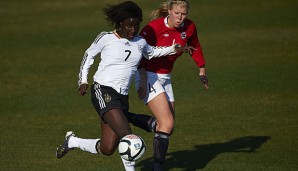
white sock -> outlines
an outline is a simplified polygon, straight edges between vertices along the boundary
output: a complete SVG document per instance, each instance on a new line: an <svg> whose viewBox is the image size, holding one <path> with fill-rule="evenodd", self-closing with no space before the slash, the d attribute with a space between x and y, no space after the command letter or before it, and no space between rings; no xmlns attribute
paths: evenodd
<svg viewBox="0 0 298 171"><path fill-rule="evenodd" d="M89 152L94 154L98 154L97 149L96 151L96 146L97 142L101 139L84 139L76 137L73 137L73 136L69 138L68 147L71 148L80 148L81 150Z"/></svg>
<svg viewBox="0 0 298 171"><path fill-rule="evenodd" d="M120 158L121 158L126 171L135 171L135 161L128 161L124 159L120 156Z"/></svg>

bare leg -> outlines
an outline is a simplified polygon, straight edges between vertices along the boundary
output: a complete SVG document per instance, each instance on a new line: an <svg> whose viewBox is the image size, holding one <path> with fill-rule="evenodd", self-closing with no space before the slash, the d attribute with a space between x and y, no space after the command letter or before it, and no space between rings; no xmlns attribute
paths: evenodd
<svg viewBox="0 0 298 171"><path fill-rule="evenodd" d="M105 113L103 117L106 123L105 124L102 120L101 129L101 137L100 148L100 152L105 155L109 155L113 154L119 143L119 140L126 135L131 134L132 132L127 120L121 109L113 109Z"/></svg>
<svg viewBox="0 0 298 171"><path fill-rule="evenodd" d="M174 114L171 112L174 111L174 110L172 106L173 105L169 106L169 102L167 100L165 93L161 93L149 102L148 105L149 109L151 110L155 117L157 121L157 124L156 131L164 132L169 134L171 133L174 126Z"/></svg>

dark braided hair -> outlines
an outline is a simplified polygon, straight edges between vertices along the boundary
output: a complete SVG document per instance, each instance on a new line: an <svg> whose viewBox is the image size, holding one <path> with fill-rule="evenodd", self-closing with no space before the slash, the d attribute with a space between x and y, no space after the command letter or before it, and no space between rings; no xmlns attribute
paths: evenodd
<svg viewBox="0 0 298 171"><path fill-rule="evenodd" d="M116 5L107 5L107 7L103 8L103 11L106 16L106 21L109 23L116 29L120 28L120 24L124 19L129 18L137 18L141 20L142 21L143 14L142 13L142 9L135 3L131 1L126 1Z"/></svg>

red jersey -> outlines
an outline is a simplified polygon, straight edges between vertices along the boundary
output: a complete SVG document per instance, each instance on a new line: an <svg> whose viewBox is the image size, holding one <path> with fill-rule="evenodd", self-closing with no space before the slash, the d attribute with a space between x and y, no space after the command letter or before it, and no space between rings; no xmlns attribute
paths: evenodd
<svg viewBox="0 0 298 171"><path fill-rule="evenodd" d="M163 18L159 18L152 21L141 30L140 35L145 38L148 44L152 46L172 46L174 38L175 40L175 44L179 44L183 46L187 45L192 46L196 49L192 54L192 57L198 67L203 67L205 64L203 53L198 39L196 27L194 23L190 19L186 19L180 28L172 28L168 27L167 21L167 17ZM175 62L178 57L182 55L182 53L175 53L177 54L166 56L168 57L153 58L149 60L143 58L140 65L141 67L145 67L146 71L149 71L162 74L167 74L171 72L173 68Z"/></svg>

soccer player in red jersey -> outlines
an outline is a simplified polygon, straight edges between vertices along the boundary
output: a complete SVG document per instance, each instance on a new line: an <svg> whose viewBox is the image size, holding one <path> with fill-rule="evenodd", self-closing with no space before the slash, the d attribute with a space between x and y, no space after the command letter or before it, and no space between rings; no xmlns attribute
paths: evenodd
<svg viewBox="0 0 298 171"><path fill-rule="evenodd" d="M182 54L181 52L161 58L157 58L150 60L146 60L142 59L139 69L139 75L136 76L136 85L139 97L145 102L155 117L152 117L148 115L129 113L127 117L132 124L149 132L154 132L154 159L153 170L162 170L162 166L164 162L169 144L169 138L173 131L174 125L174 96L171 81L171 72L175 62ZM205 71L205 62L202 50L197 34L196 26L194 22L186 18L189 10L189 4L188 0L168 0L167 2L163 3L161 7L152 13L155 19L145 26L140 33L151 46L169 46L174 42L182 46L190 45L196 49L191 52L192 57L199 69L199 78L207 90L208 88L208 82Z"/></svg>

